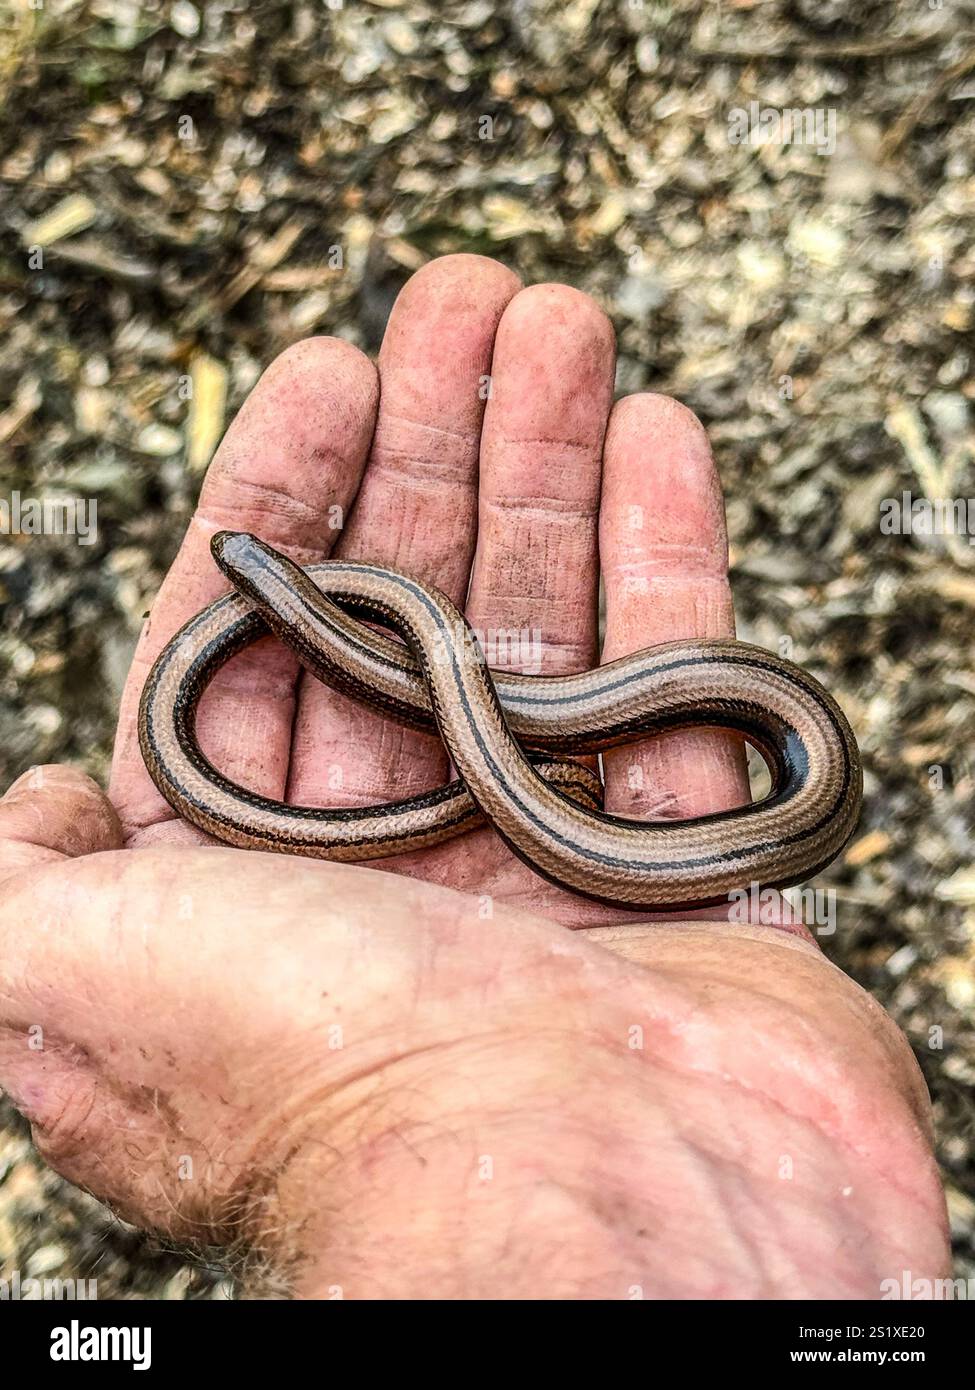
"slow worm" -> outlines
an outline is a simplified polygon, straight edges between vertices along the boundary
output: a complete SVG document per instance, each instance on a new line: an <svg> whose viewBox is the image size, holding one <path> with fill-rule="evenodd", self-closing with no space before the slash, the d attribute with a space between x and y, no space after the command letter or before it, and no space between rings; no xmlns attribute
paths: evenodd
<svg viewBox="0 0 975 1390"><path fill-rule="evenodd" d="M302 569L251 535L221 531L211 540L215 560L237 589L190 620L159 654L142 692L139 739L148 770L163 796L182 817L229 844L346 861L369 860L440 843L486 820L537 873L575 892L613 905L658 911L715 904L750 884L781 888L809 879L837 856L856 827L863 783L857 746L846 717L821 685L797 666L764 650L734 640L689 640L650 648L578 675L545 678L488 670L466 621L445 596L412 578L369 564L333 561ZM207 684L230 657L272 630L314 676L411 726L439 730L460 778L424 795L368 808L318 809L269 800L228 780L207 761L195 738L195 712ZM690 725L737 730L762 753L771 770L772 792L761 802L692 819L640 822L600 811L600 781L586 768L558 755L590 753ZM404 643L375 632L365 621L392 629Z"/></svg>

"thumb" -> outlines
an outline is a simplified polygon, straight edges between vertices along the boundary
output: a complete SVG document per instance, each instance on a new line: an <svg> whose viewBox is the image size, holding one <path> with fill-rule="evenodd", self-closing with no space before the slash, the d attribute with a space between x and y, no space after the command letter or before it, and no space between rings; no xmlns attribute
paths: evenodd
<svg viewBox="0 0 975 1390"><path fill-rule="evenodd" d="M94 781L79 770L68 765L47 765L32 768L15 781L0 800L0 884L26 869L57 861L123 847L122 830L114 808Z"/></svg>

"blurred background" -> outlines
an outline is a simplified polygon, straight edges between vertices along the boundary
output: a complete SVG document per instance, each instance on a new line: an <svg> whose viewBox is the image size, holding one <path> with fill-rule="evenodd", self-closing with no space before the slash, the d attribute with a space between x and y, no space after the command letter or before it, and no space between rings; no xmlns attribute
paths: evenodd
<svg viewBox="0 0 975 1390"><path fill-rule="evenodd" d="M97 501L97 539L0 533L0 784L35 763L68 759L105 778L117 700L141 620L177 547L215 443L262 370L285 346L311 333L337 334L372 352L399 286L432 256L457 250L496 256L530 281L556 279L590 292L612 317L619 337L618 390L671 392L696 411L710 430L726 492L740 636L791 655L825 681L849 713L865 756L866 806L858 838L820 882L837 891L837 928L823 948L888 1008L910 1039L933 1095L959 1275L975 1277L973 1147L975 1059L975 547L966 535L885 534L879 522L884 498L975 498L975 6L968 0L509 0L211 0L4 0L0 5L0 501L53 496ZM0 1107L0 1275L97 1277L99 1296L228 1297L232 1280L129 1229L39 1163L19 1117ZM802 140L732 138L766 109L818 112Z"/></svg>

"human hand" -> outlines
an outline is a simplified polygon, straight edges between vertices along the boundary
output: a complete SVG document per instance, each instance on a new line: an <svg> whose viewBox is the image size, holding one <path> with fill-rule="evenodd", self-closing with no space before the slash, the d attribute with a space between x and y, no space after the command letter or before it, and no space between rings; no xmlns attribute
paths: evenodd
<svg viewBox="0 0 975 1390"><path fill-rule="evenodd" d="M612 406L614 341L610 322L590 298L562 285L520 289L514 276L497 263L463 255L437 261L410 281L393 310L377 369L343 341L321 339L299 344L272 365L231 427L209 471L197 514L155 603L125 692L111 790L129 845L202 843L206 837L177 818L148 781L135 733L138 701L150 665L172 632L227 586L209 554L209 540L218 529L248 530L305 563L336 557L367 560L423 578L463 606L485 644L489 664L557 673L587 669L599 663L597 580L601 569L607 590L604 660L675 638L734 635L720 491L704 430L684 407L659 395L637 395ZM200 742L222 772L267 796L313 805L369 805L427 790L449 779L448 757L438 739L405 728L300 674L293 656L270 639L232 663L210 686L199 716ZM607 810L637 816L695 815L748 801L748 784L741 742L734 736L696 730L609 752L604 757ZM515 858L490 829L378 866L528 908L574 926L640 918L555 889Z"/></svg>
<svg viewBox="0 0 975 1390"><path fill-rule="evenodd" d="M1 804L0 1073L53 1164L136 1220L178 1238L240 1244L296 1292L550 1297L591 1295L873 1296L885 1274L944 1272L945 1213L930 1153L925 1092L904 1041L874 1003L803 942L771 929L702 922L646 928L542 884L487 831L391 865L409 876L209 847L160 800L141 765L134 716L147 668L172 631L223 588L207 549L215 529L250 529L306 563L339 549L421 575L462 601L474 553L468 613L477 630L540 628L545 671L586 668L596 659L596 517L607 590L606 659L667 639L731 632L720 496L702 430L683 408L656 396L635 397L610 411L612 332L591 300L558 286L522 292L501 266L464 256L436 263L409 283L394 313L380 359L382 404L371 364L348 345L321 339L297 346L271 367L231 428L206 481L200 508L144 634L122 706L111 806L88 781L63 768L22 780ZM207 693L199 723L202 746L225 773L268 795L323 805L371 803L425 789L447 775L439 747L302 678L288 655L269 641L234 659ZM607 754L607 805L626 814L696 814L748 798L739 743L706 731ZM490 372L494 387L482 427L477 381Z"/></svg>
<svg viewBox="0 0 975 1390"><path fill-rule="evenodd" d="M877 1298L883 1279L943 1277L947 1259L944 1205L930 1148L927 1095L906 1043L877 1005L806 942L771 929L712 923L576 931L502 903L486 922L471 897L423 882L348 866L198 845L124 850L113 809L94 785L69 768L28 773L0 803L0 1081L29 1119L41 1154L133 1222L190 1245L228 1247L245 1291L318 1297L485 1298Z"/></svg>

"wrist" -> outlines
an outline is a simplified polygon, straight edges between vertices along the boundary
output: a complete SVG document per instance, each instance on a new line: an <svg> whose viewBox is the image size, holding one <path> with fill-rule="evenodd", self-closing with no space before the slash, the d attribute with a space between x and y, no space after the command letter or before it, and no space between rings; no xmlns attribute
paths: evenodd
<svg viewBox="0 0 975 1390"><path fill-rule="evenodd" d="M618 1190L609 1205L600 1190L601 1148L608 1136L594 1132L592 1097L610 1083L596 1074L607 1059L578 1035L547 1030L537 1034L479 1036L416 1053L342 1086L290 1162L266 1211L268 1266L291 1296L317 1298L500 1299L607 1296L606 1273L611 1268L619 1297L627 1297L624 1231L635 1225L625 1194Z"/></svg>

